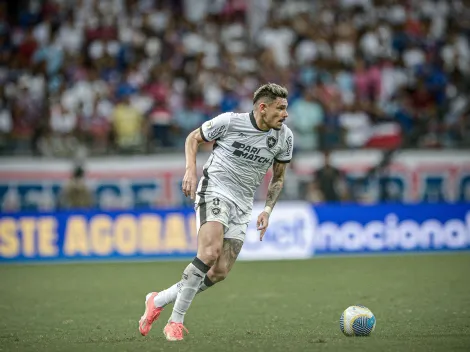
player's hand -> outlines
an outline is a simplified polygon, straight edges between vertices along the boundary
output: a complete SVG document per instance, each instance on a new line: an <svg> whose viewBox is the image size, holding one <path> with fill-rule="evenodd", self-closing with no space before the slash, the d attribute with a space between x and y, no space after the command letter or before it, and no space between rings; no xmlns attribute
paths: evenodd
<svg viewBox="0 0 470 352"><path fill-rule="evenodd" d="M187 169L184 176L182 183L182 190L184 194L187 198L189 195L193 201L195 198L196 189L197 181L197 175L196 170L188 169Z"/></svg>
<svg viewBox="0 0 470 352"><path fill-rule="evenodd" d="M257 230L261 231L260 232L260 240L261 242L263 238L269 224L269 214L266 212L264 211L258 216L257 221Z"/></svg>

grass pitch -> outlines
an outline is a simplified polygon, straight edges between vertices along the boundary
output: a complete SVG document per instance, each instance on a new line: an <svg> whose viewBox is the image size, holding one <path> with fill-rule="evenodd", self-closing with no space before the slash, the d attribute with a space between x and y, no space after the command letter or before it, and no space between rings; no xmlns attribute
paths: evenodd
<svg viewBox="0 0 470 352"><path fill-rule="evenodd" d="M456 254L326 258L301 261L257 262L238 262L228 279L196 297L187 315L185 323L190 332L182 342L168 342L163 338L162 329L172 310L167 308L146 338L138 334L138 321L143 311L145 294L150 291L165 288L178 280L187 262L173 262L16 266L0 266L0 351L214 351L355 351L470 351L470 253ZM377 319L376 331L369 338L347 338L339 331L339 318L344 308L354 304L363 304L373 311Z"/></svg>

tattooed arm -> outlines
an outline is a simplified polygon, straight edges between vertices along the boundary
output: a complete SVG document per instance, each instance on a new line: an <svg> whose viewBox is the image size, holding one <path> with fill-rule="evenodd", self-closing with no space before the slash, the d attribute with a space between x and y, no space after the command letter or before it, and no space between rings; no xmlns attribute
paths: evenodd
<svg viewBox="0 0 470 352"><path fill-rule="evenodd" d="M275 161L273 165L273 175L268 188L267 199L265 205L273 209L283 188L286 167L287 163L279 163Z"/></svg>
<svg viewBox="0 0 470 352"><path fill-rule="evenodd" d="M267 198L265 206L265 210L258 216L257 225L258 230L260 230L260 240L261 242L269 223L269 216L277 201L281 192L283 187L286 167L287 163L281 163L274 161L273 168L273 176L270 182L268 189Z"/></svg>

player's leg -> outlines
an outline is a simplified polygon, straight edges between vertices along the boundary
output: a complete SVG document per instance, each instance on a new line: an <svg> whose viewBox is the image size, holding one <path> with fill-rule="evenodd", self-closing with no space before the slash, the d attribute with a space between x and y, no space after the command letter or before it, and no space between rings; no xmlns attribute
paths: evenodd
<svg viewBox="0 0 470 352"><path fill-rule="evenodd" d="M207 273L210 274L210 278L209 284L203 284L202 278L199 279L199 286L196 286L196 279L192 280L190 275L195 275L193 269L188 270L191 264L186 268L181 285L180 291L178 292L172 315L168 323L164 329L164 333L167 339L171 341L179 340L183 340L183 330L187 331L183 325L184 316L196 294L205 290L204 289L211 286L215 283L224 280L232 268L244 243L239 239L230 238L223 240L222 252L218 252L219 256ZM202 226L199 235L203 242L213 235L209 235ZM210 245L203 245L199 247L203 250L198 252L196 259L201 258L208 258L203 256L204 249L208 249ZM211 238L209 242L213 242ZM205 275L206 279L209 276ZM201 289L201 286L206 288Z"/></svg>
<svg viewBox="0 0 470 352"><path fill-rule="evenodd" d="M201 226L198 235L198 246L197 255L193 262L188 265L183 273L182 282L173 310L171 321L182 323L186 312L192 300L196 294L208 271L214 265L222 250L223 244L223 225L218 222L210 221Z"/></svg>
<svg viewBox="0 0 470 352"><path fill-rule="evenodd" d="M216 283L224 280L232 268L241 249L244 242L238 239L228 238L230 239L224 239L223 246L221 254L202 281L196 294L198 294L206 290L211 287ZM180 281L169 288L158 293L158 295L154 296L154 302L157 307L163 307L176 301L177 294L182 284L182 281Z"/></svg>
<svg viewBox="0 0 470 352"><path fill-rule="evenodd" d="M198 246L197 255L193 262L187 267L183 273L180 288L178 292L169 323L165 326L164 331L167 340L181 340L183 337L183 325L184 317L208 271L214 265L222 250L223 244L224 231L228 223L230 208L230 204L216 197L206 193L203 199L198 202L198 206L196 210L196 220L198 228Z"/></svg>
<svg viewBox="0 0 470 352"><path fill-rule="evenodd" d="M230 214L232 222L231 226L226 229L221 255L209 271L200 285L197 294L204 291L218 282L223 281L232 268L241 250L244 240L251 214L246 214L241 212L235 207L231 207ZM163 307L175 301L182 282L178 282L168 289L161 292L155 297L155 305L159 307ZM238 224L234 224L233 221L242 222Z"/></svg>
<svg viewBox="0 0 470 352"><path fill-rule="evenodd" d="M224 228L222 224L214 221L210 221L201 226L198 233L198 246L197 255L191 263L184 270L179 291L176 298L171 317L163 330L167 340L174 341L183 339L183 330L185 329L183 325L185 315L208 271L214 265L222 250Z"/></svg>
<svg viewBox="0 0 470 352"><path fill-rule="evenodd" d="M252 214L247 214L242 212L234 206L229 205L230 209L230 216L233 223L226 230L221 255L209 271L200 285L197 294L204 291L218 282L222 281L227 276L236 260L241 250L250 218ZM155 297L155 305L159 307L163 307L175 301L182 282L178 282L168 289L161 292Z"/></svg>
<svg viewBox="0 0 470 352"><path fill-rule="evenodd" d="M198 252L196 258L184 270L182 280L176 283L169 288L160 292L153 292L148 294L146 298L146 310L139 323L139 329L142 335L146 335L150 330L152 323L157 320L164 306L171 302L175 301L178 293L183 291L184 285L189 285L190 289L194 289L195 282L198 282L197 291L201 282L209 268L214 264L222 248L223 235L224 227L228 220L228 213L226 204L223 204L219 199L206 194L205 196L198 200L196 208L196 219L198 235ZM187 292L183 296L182 306L178 305L175 315L184 311L185 313L184 301L187 301Z"/></svg>
<svg viewBox="0 0 470 352"><path fill-rule="evenodd" d="M141 334L145 336L150 331L152 323L157 320L162 310L167 304L175 302L174 310L170 319L174 324L169 323L164 329L170 330L165 335L172 340L182 339L183 324L184 316L195 294L193 291L198 292L201 286L207 287L203 283L203 277L205 277L208 270L215 262L221 251L223 236L223 225L217 222L207 222L200 228L198 238L198 250L197 255L192 262L184 270L182 279L169 288L158 293L157 292L149 293L146 298L146 310L140 321L139 328ZM177 303L178 293L180 293L180 299Z"/></svg>
<svg viewBox="0 0 470 352"><path fill-rule="evenodd" d="M231 270L242 248L251 216L251 213L243 213L234 203L230 210L230 225L224 235L224 241L221 255L207 274L206 278L201 286L200 291L202 291L216 283L225 279Z"/></svg>
<svg viewBox="0 0 470 352"><path fill-rule="evenodd" d="M243 241L239 239L233 238L225 238L223 242L223 247L222 252L216 262L211 268L207 274L205 280L201 285L198 292L202 292L216 283L224 280L227 276L231 270L240 252L243 245Z"/></svg>

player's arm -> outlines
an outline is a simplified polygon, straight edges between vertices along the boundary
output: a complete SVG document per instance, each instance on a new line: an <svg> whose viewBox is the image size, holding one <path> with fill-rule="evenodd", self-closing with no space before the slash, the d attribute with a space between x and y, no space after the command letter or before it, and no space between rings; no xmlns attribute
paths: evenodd
<svg viewBox="0 0 470 352"><path fill-rule="evenodd" d="M283 187L287 163L291 162L293 150L293 136L291 131L287 128L286 134L286 138L283 144L283 147L279 153L275 157L273 165L273 175L269 185L265 207L264 209L258 217L257 224L258 230L260 230L260 240L262 240L269 223L269 217L278 199Z"/></svg>
<svg viewBox="0 0 470 352"><path fill-rule="evenodd" d="M257 226L260 231L260 239L261 241L267 229L269 221L269 216L277 201L282 190L284 182L285 174L286 167L287 163L281 162L275 160L273 164L273 175L269 184L268 188L267 197L264 210L258 217Z"/></svg>
<svg viewBox="0 0 470 352"><path fill-rule="evenodd" d="M201 133L201 128L198 128L190 133L187 137L185 143L185 155L186 167L185 173L182 184L182 188L183 192L186 197L190 196L192 200L195 198L195 194L197 185L197 177L196 158L199 145L206 142L203 137Z"/></svg>
<svg viewBox="0 0 470 352"><path fill-rule="evenodd" d="M190 196L192 200L195 198L197 183L197 178L196 157L199 144L210 142L224 137L228 130L230 123L230 113L225 113L217 116L211 120L207 121L198 128L190 133L187 137L185 143L185 151L186 169L182 185L182 189L185 196Z"/></svg>
<svg viewBox="0 0 470 352"><path fill-rule="evenodd" d="M187 137L185 143L185 154L186 166L186 170L191 169L196 170L196 157L199 145L206 142L202 137L200 127L190 133Z"/></svg>
<svg viewBox="0 0 470 352"><path fill-rule="evenodd" d="M273 168L273 174L272 178L268 187L267 198L265 206L265 210L269 213L274 207L278 199L283 187L286 167L287 163L283 163L274 161Z"/></svg>

